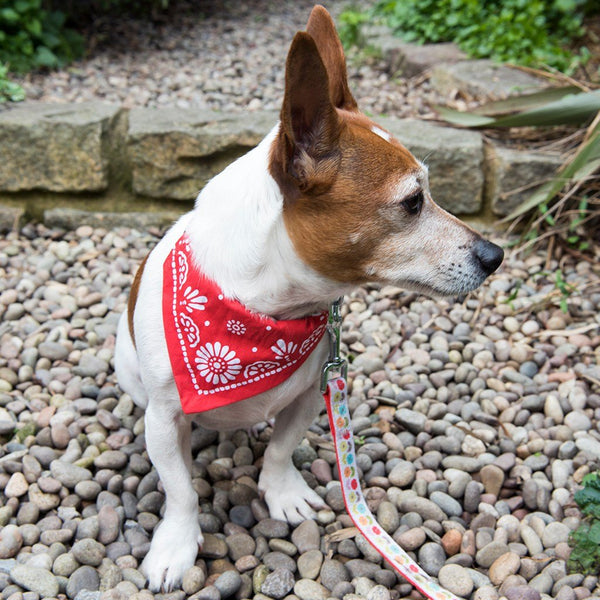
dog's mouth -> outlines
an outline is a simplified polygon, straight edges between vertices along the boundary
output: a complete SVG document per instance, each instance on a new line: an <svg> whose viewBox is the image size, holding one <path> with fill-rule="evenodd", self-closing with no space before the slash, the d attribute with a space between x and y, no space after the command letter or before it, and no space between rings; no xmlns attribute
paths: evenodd
<svg viewBox="0 0 600 600"><path fill-rule="evenodd" d="M486 275L482 273L480 275L472 273L466 276L447 278L448 274L440 275L439 281L431 283L414 279L407 279L390 283L397 285L405 290L419 293L440 300L454 298L458 296L462 296L477 289L486 280Z"/></svg>

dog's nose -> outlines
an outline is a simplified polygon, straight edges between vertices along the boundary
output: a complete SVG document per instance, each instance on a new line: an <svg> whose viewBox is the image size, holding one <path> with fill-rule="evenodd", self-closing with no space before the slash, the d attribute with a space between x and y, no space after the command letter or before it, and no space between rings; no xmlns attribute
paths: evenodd
<svg viewBox="0 0 600 600"><path fill-rule="evenodd" d="M497 245L482 238L480 238L475 243L473 249L475 256L482 266L485 272L489 275L495 271L500 265L504 257L504 252L502 248Z"/></svg>

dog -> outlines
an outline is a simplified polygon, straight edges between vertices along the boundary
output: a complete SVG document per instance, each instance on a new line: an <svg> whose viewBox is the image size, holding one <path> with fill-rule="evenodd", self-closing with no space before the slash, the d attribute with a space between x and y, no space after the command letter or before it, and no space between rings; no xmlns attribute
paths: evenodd
<svg viewBox="0 0 600 600"><path fill-rule="evenodd" d="M119 321L114 363L119 384L145 412L145 435L148 453L160 477L166 496L165 511L142 565L151 590L178 588L184 573L194 562L203 539L198 520L198 498L191 483L191 420L206 428L220 431L244 428L275 419L258 484L272 517L296 525L326 505L292 465L292 453L324 404L319 388L321 368L327 358L329 342L324 335L327 305L363 283L376 282L440 297L456 296L474 290L503 262L503 250L436 205L429 193L427 168L384 129L360 112L348 86L345 58L332 18L322 6L313 8L305 31L295 34L286 61L284 97L279 122L258 146L216 175L197 196L194 209L179 219L147 257L134 278L127 309ZM239 350L233 345L253 327L259 331L247 348ZM209 313L210 306L226 303L234 313ZM267 341L264 350L253 346L262 333ZM293 329L303 330L301 337L291 339ZM187 378L190 389L182 387L180 377Z"/></svg>

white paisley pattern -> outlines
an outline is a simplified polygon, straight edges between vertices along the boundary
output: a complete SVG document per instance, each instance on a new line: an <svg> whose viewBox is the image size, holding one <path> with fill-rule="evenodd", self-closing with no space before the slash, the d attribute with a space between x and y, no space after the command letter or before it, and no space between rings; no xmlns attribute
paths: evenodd
<svg viewBox="0 0 600 600"><path fill-rule="evenodd" d="M180 288L184 284L187 278L189 268L188 267L188 263L186 255L180 250L177 254L178 276L178 281Z"/></svg>
<svg viewBox="0 0 600 600"><path fill-rule="evenodd" d="M244 371L244 377L251 378L263 376L267 373L276 371L280 366L279 362L271 361L258 361L247 366Z"/></svg>
<svg viewBox="0 0 600 600"><path fill-rule="evenodd" d="M296 320L277 320L252 313L236 300L227 297L215 282L205 277L195 262L187 234L183 234L175 244L163 265L163 324L171 365L183 409L186 414L197 413L244 399L272 388L281 383L300 367L319 342L325 332L327 315L322 313Z"/></svg>
<svg viewBox="0 0 600 600"><path fill-rule="evenodd" d="M181 325L181 329L183 333L187 338L190 348L195 348L200 341L200 332L198 327L192 319L184 313L180 313L179 317L179 321Z"/></svg>
<svg viewBox="0 0 600 600"><path fill-rule="evenodd" d="M312 349L316 344L320 340L324 333L326 328L326 324L323 324L315 329L310 335L302 344L300 348L300 354L304 354Z"/></svg>

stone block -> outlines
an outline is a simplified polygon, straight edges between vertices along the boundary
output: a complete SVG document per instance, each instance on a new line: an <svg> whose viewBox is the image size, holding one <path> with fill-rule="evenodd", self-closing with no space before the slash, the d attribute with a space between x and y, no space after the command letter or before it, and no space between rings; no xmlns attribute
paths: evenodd
<svg viewBox="0 0 600 600"><path fill-rule="evenodd" d="M173 211L139 212L113 212L87 211L79 209L62 208L44 210L43 221L47 227L69 230L73 230L82 225L89 225L96 228L102 227L108 229L119 227L134 227L140 230L146 230L152 227L162 228L171 225L181 213Z"/></svg>
<svg viewBox="0 0 600 600"><path fill-rule="evenodd" d="M258 144L277 122L278 116L276 112L261 112L234 114L227 114L189 109L167 109L135 108L130 113L128 137L128 155L132 170L133 192L144 196L182 200L194 199L199 191L209 179L222 170L229 164Z"/></svg>
<svg viewBox="0 0 600 600"><path fill-rule="evenodd" d="M482 136L476 132L445 127L424 121L409 119L377 118L378 122L387 129L417 157L428 166L430 187L433 199L445 209L455 214L472 214L478 212L482 205L484 180L483 173L484 151Z"/></svg>
<svg viewBox="0 0 600 600"><path fill-rule="evenodd" d="M449 63L454 63L466 59L467 55L463 52L453 43L445 43L427 44L421 45L402 42L397 45L396 50L390 50L388 59L393 67L405 77L411 77L419 75L424 72L431 69L442 62Z"/></svg>
<svg viewBox="0 0 600 600"><path fill-rule="evenodd" d="M9 207L0 205L0 233L10 232L8 231L18 230L22 223L25 212L23 208Z"/></svg>
<svg viewBox="0 0 600 600"><path fill-rule="evenodd" d="M441 63L432 68L431 83L435 90L444 95L450 95L458 91L464 96L483 99L488 98L499 99L536 92L548 87L548 80L536 77L521 70L496 63L490 60L467 60L454 63Z"/></svg>
<svg viewBox="0 0 600 600"><path fill-rule="evenodd" d="M108 139L112 122L120 111L120 107L98 102L89 102L78 104L61 104L29 103L0 112L0 191L10 192L30 190L44 190L69 193L102 191L108 187L109 149Z"/></svg>
<svg viewBox="0 0 600 600"><path fill-rule="evenodd" d="M388 66L388 71L393 74L399 73L406 77L414 77L432 68L442 62L451 63L466 59L467 55L459 49L455 43L417 44L406 42L391 33L390 29L384 26L364 26L361 31L364 39L364 45L374 49L383 59Z"/></svg>
<svg viewBox="0 0 600 600"><path fill-rule="evenodd" d="M495 215L503 217L509 214L527 200L538 187L553 177L556 172L563 162L559 155L515 149L489 143L485 149L486 156L485 169L486 186L485 193L486 203L490 206Z"/></svg>

